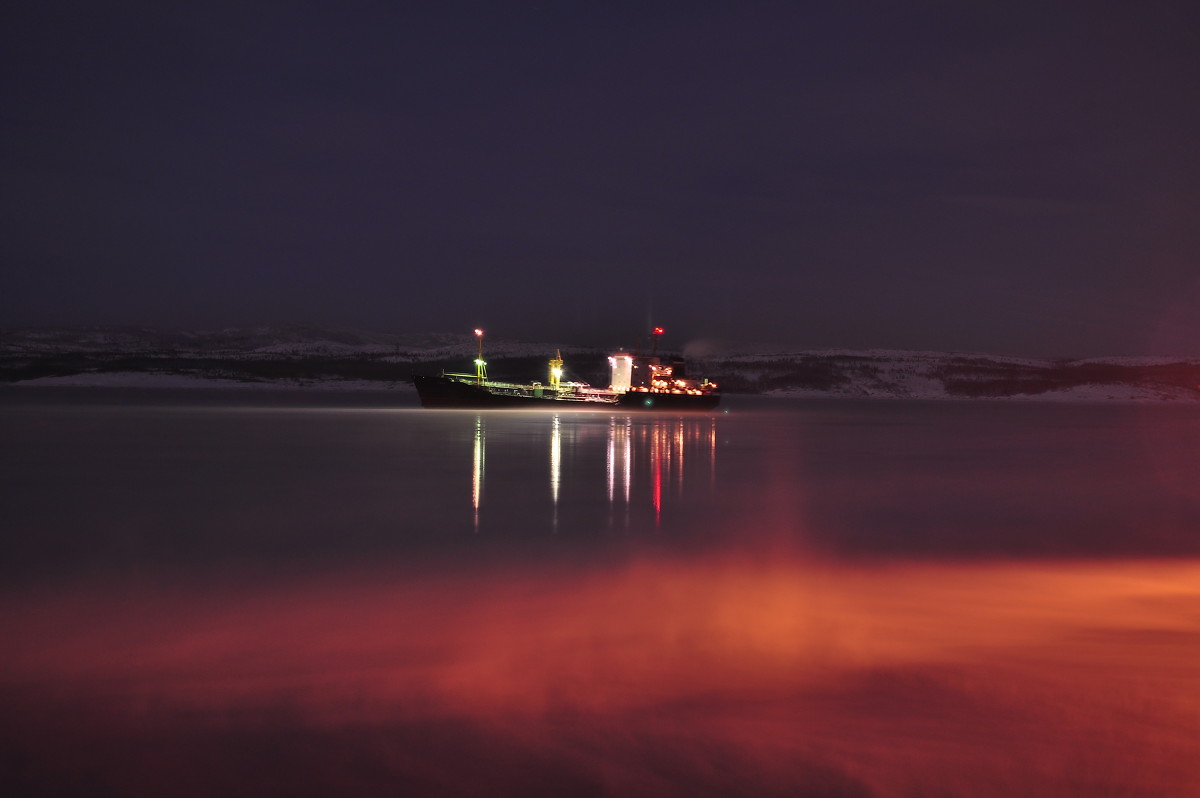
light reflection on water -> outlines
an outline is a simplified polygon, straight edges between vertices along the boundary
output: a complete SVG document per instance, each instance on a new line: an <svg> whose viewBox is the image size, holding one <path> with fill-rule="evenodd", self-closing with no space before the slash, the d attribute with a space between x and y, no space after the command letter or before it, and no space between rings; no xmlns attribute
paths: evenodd
<svg viewBox="0 0 1200 798"><path fill-rule="evenodd" d="M619 517L621 526L628 528L631 520L629 510L636 497L653 509L654 526L661 525L664 501L681 500L684 495L685 470L705 468L709 494L715 489L717 448L717 419L707 416L702 418L646 416L638 417L605 414L597 423L585 423L596 419L569 419L565 425L563 416L556 414L529 414L534 428L543 425L549 431L547 469L552 527L557 532L559 503L564 481L563 454L564 436L574 458L581 461L604 457L604 476L607 493L609 527ZM488 418L495 425L504 417L497 414L477 413L474 417L471 463L471 498L474 531L479 532L484 505L488 441ZM594 477L584 463L566 478L588 479ZM634 488L635 478L643 481L638 492ZM606 436L601 450L598 437L601 433ZM536 437L537 432L526 429L524 435ZM697 475L692 475L691 482L698 483Z"/></svg>
<svg viewBox="0 0 1200 798"><path fill-rule="evenodd" d="M0 774L20 792L157 795L625 794L1191 796L1200 792L1200 496L1200 426L1197 413L1049 407L800 405L790 411L703 416L178 408L24 408L0 418L9 562L0 598Z"/></svg>
<svg viewBox="0 0 1200 798"><path fill-rule="evenodd" d="M389 789L501 793L924 795L1195 795L1200 773L1200 562L850 567L724 557L681 561L645 559L619 569L515 569L403 577L368 571L222 591L123 586L10 597L0 614L0 633L20 643L1 670L10 742L34 756L34 774L62 764L132 793L253 792L262 759L211 769L207 760L237 762L236 752L269 739L286 783L316 783L313 795L350 775L337 769L347 760L370 765L355 783L381 795ZM171 757L164 769L142 767L146 742Z"/></svg>
<svg viewBox="0 0 1200 798"><path fill-rule="evenodd" d="M484 423L482 415L476 415L472 466L472 492L473 522L474 530L478 533L479 525L479 514L483 493L485 474L486 456Z"/></svg>

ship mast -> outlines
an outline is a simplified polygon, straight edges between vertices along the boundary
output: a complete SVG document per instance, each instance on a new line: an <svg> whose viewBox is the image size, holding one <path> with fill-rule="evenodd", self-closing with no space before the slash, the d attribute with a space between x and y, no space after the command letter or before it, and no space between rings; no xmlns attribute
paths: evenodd
<svg viewBox="0 0 1200 798"><path fill-rule="evenodd" d="M478 350L477 357L475 361L476 371L476 384L480 386L486 377L486 363L483 359L482 351L484 332L482 329L477 328L473 330L478 340Z"/></svg>
<svg viewBox="0 0 1200 798"><path fill-rule="evenodd" d="M661 327L655 326L651 333L652 348L651 355L656 357L659 339L664 334L665 330Z"/></svg>

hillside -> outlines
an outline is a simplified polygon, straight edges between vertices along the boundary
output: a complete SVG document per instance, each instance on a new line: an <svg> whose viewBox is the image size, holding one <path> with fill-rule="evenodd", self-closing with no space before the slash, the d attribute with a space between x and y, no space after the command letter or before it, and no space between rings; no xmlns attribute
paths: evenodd
<svg viewBox="0 0 1200 798"><path fill-rule="evenodd" d="M1165 358L1125 358L1073 360L1051 360L957 353L883 350L861 351L834 350L765 355L743 355L705 362L707 372L722 375L722 387L729 392L797 396L952 399L1009 398L1052 400L1141 400L1200 401L1200 361Z"/></svg>
<svg viewBox="0 0 1200 798"><path fill-rule="evenodd" d="M299 325L265 325L212 331L186 331L131 327L107 327L7 330L0 332L0 382L22 385L68 385L210 384L214 380L243 385L301 385L405 388L412 374L467 369L475 354L475 340L460 333L395 334ZM1094 358L1083 360L1050 360L962 353L888 350L806 350L771 353L743 352L692 360L691 373L716 380L727 393L873 398L1200 401L1200 360L1171 358ZM547 358L558 348L566 356L570 378L602 385L606 380L607 350L489 338L485 345L491 376L520 381L542 374Z"/></svg>

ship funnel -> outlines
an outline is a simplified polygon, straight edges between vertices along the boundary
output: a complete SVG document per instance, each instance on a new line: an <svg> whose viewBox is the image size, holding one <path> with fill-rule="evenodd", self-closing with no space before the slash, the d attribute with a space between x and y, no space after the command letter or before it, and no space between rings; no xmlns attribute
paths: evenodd
<svg viewBox="0 0 1200 798"><path fill-rule="evenodd" d="M630 389L632 381L633 359L632 355L624 352L618 352L609 357L611 375L610 380L610 390L623 393Z"/></svg>

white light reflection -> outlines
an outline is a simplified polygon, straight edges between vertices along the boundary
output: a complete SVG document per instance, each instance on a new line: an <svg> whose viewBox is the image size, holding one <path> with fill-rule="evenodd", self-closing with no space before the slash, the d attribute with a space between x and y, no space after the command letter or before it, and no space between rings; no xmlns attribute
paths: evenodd
<svg viewBox="0 0 1200 798"><path fill-rule="evenodd" d="M610 419L606 455L606 468L607 490L608 499L610 506L614 502L616 462L616 439L615 428L618 420L615 418Z"/></svg>
<svg viewBox="0 0 1200 798"><path fill-rule="evenodd" d="M631 441L632 433L632 419L627 417L625 421L625 425L621 432L621 437L623 453L623 477L624 499L627 508L630 503L632 479L632 465L633 461Z"/></svg>
<svg viewBox="0 0 1200 798"><path fill-rule="evenodd" d="M479 517L484 481L486 447L485 446L485 427L482 415L477 415L475 421L473 456L472 485L472 501L474 516L474 530L477 534L479 530Z"/></svg>
<svg viewBox="0 0 1200 798"><path fill-rule="evenodd" d="M561 420L557 414L552 418L550 456L550 486L554 513L553 518L555 531L557 531L558 523L558 505L561 480Z"/></svg>
<svg viewBox="0 0 1200 798"><path fill-rule="evenodd" d="M610 504L615 503L619 473L623 500L627 505L630 498L632 471L632 458L631 435L632 420L628 417L620 418L613 417L610 421L608 434L606 468L608 499Z"/></svg>

